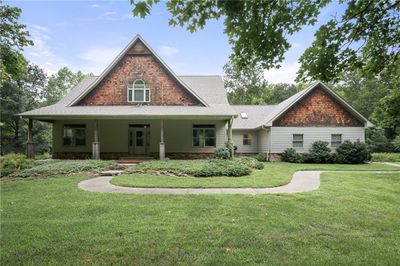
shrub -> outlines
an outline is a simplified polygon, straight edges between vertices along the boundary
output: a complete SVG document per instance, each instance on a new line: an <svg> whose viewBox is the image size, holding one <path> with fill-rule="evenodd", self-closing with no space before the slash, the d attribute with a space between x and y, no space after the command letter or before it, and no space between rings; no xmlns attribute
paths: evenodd
<svg viewBox="0 0 400 266"><path fill-rule="evenodd" d="M368 147L368 145L359 141L355 142L348 141L344 141L336 150L338 159L338 162L343 163L349 164L364 163L370 160L371 158L371 153Z"/></svg>
<svg viewBox="0 0 400 266"><path fill-rule="evenodd" d="M320 141L315 141L312 145L311 149L310 149L309 153L305 154L303 160L304 158L304 162L311 163L329 163L332 161L332 157L331 150L328 146L329 144L328 142Z"/></svg>
<svg viewBox="0 0 400 266"><path fill-rule="evenodd" d="M8 154L4 156L0 157L0 171L1 177L9 175L18 170L23 169L28 167L32 164L33 160L27 159L25 155L21 154L17 154L11 153L13 154Z"/></svg>
<svg viewBox="0 0 400 266"><path fill-rule="evenodd" d="M400 153L372 153L372 159L370 160L377 162L400 162Z"/></svg>
<svg viewBox="0 0 400 266"><path fill-rule="evenodd" d="M227 176L232 176L237 177L241 176L250 175L252 171L249 167L241 165L233 165L227 168L226 167L225 174Z"/></svg>
<svg viewBox="0 0 400 266"><path fill-rule="evenodd" d="M399 135L397 136L396 136L392 143L395 152L399 152L400 154L400 135Z"/></svg>
<svg viewBox="0 0 400 266"><path fill-rule="evenodd" d="M260 153L256 155L255 158L256 159L260 162L267 162L267 155L264 153Z"/></svg>
<svg viewBox="0 0 400 266"><path fill-rule="evenodd" d="M230 159L231 157L230 150L229 152L228 148L224 147L220 147L220 148L215 149L214 156L216 159Z"/></svg>
<svg viewBox="0 0 400 266"><path fill-rule="evenodd" d="M248 157L240 157L236 159L236 162L239 164L247 166L251 168L258 169L260 170L264 168L264 164L261 162L260 162L254 158Z"/></svg>
<svg viewBox="0 0 400 266"><path fill-rule="evenodd" d="M302 155L298 153L297 152L296 150L292 148L287 148L281 155L281 159L286 162L296 163L300 163L304 160L302 160Z"/></svg>
<svg viewBox="0 0 400 266"><path fill-rule="evenodd" d="M367 128L366 131L366 142L372 152L393 152L395 149L394 145L391 143L389 139L385 136L384 131L383 129L375 128Z"/></svg>

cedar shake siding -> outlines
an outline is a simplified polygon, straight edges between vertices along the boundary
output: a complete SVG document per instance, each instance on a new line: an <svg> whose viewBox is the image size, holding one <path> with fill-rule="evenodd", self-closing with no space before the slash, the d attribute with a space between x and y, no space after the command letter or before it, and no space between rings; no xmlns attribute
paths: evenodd
<svg viewBox="0 0 400 266"><path fill-rule="evenodd" d="M143 44L138 40L129 50L123 58L111 71L99 85L98 85L76 105L141 105L145 104L152 105L181 105L185 106L202 105L197 99L177 82L173 78ZM127 97L127 87L132 84L137 79L143 80L150 88L150 102L146 103L140 103L128 102Z"/></svg>
<svg viewBox="0 0 400 266"><path fill-rule="evenodd" d="M326 91L318 87L317 87L287 111L273 123L273 126L282 127L327 127L363 127L363 123L348 111L335 99Z"/></svg>

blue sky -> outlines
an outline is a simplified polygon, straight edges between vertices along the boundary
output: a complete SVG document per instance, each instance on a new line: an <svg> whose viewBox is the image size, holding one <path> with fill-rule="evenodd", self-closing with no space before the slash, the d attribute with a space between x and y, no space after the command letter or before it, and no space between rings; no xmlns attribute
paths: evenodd
<svg viewBox="0 0 400 266"><path fill-rule="evenodd" d="M231 49L227 38L223 32L223 21L209 21L205 28L192 34L180 27L172 27L168 25L169 14L163 1L152 8L151 15L143 19L132 17L129 1L8 1L4 3L22 8L21 22L27 25L35 45L25 49L24 54L28 59L44 68L48 74L53 74L61 67L66 66L72 69L99 74L136 34L140 34L158 53L175 72L180 75L195 74L223 74L222 67L228 60ZM298 59L304 50L311 44L316 29L334 15L340 15L344 7L334 2L322 10L317 24L312 27L305 27L301 31L290 37L292 47L286 54L286 58L280 69L273 69L265 72L265 78L272 83L285 82L293 82L299 66Z"/></svg>

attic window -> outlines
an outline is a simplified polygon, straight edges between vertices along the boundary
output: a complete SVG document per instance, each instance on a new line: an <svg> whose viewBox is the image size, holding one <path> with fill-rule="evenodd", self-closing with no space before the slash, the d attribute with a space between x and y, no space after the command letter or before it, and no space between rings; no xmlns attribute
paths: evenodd
<svg viewBox="0 0 400 266"><path fill-rule="evenodd" d="M245 112L241 113L240 114L241 118L244 119L248 119L248 117L247 113L243 113Z"/></svg>
<svg viewBox="0 0 400 266"><path fill-rule="evenodd" d="M128 102L149 102L150 100L150 89L149 87L143 80L139 79L140 80L135 80L131 87L129 85L127 94L128 98Z"/></svg>

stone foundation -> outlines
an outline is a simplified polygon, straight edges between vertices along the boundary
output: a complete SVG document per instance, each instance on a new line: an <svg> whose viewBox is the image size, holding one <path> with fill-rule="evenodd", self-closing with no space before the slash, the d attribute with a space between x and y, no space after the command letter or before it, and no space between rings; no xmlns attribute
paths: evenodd
<svg viewBox="0 0 400 266"><path fill-rule="evenodd" d="M52 156L53 159L92 159L92 153L90 152L54 152ZM108 152L104 153L100 153L100 158L104 160L117 160L121 158L122 157L129 157L129 155L127 152L123 153L119 152Z"/></svg>
<svg viewBox="0 0 400 266"><path fill-rule="evenodd" d="M275 153L271 153L270 155L269 153L269 161L272 162L281 162L282 160L280 154Z"/></svg>

